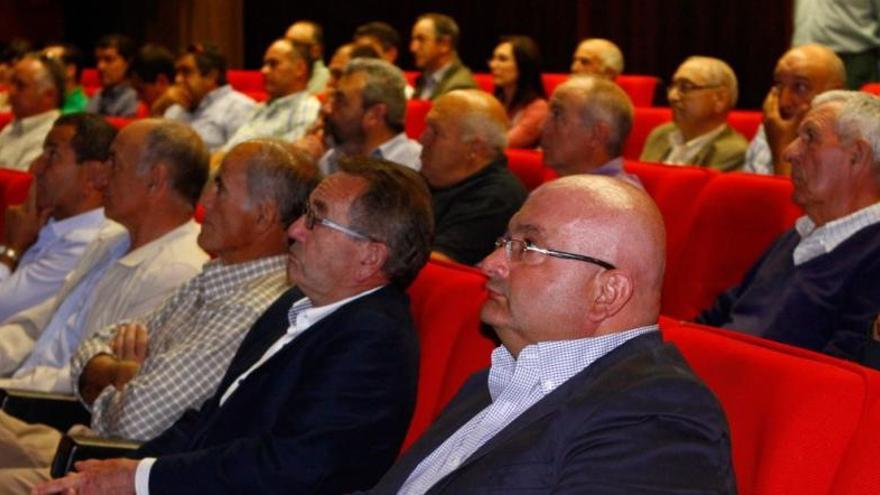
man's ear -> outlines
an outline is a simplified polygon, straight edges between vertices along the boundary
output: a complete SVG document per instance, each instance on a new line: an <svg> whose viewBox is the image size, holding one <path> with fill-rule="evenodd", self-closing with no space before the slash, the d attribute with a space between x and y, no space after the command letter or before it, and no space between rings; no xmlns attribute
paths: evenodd
<svg viewBox="0 0 880 495"><path fill-rule="evenodd" d="M150 168L146 174L146 184L150 194L162 194L170 185L170 171L168 167L165 163L157 163Z"/></svg>
<svg viewBox="0 0 880 495"><path fill-rule="evenodd" d="M631 299L633 292L633 282L630 274L618 269L604 271L596 276L596 284L597 284L592 303L588 311L587 318L592 321L599 322L609 319L618 313Z"/></svg>
<svg viewBox="0 0 880 495"><path fill-rule="evenodd" d="M82 177L82 186L93 190L100 191L105 189L109 180L109 163L98 160L86 160L79 165L80 169L79 177Z"/></svg>
<svg viewBox="0 0 880 495"><path fill-rule="evenodd" d="M376 103L367 110L364 115L364 128L370 128L384 125L388 111L388 106L384 103Z"/></svg>
<svg viewBox="0 0 880 495"><path fill-rule="evenodd" d="M275 202L267 199L258 201L255 205L256 214L255 223L255 227L258 232L264 232L268 230L274 230L279 228L280 225L283 230L283 228L280 217Z"/></svg>
<svg viewBox="0 0 880 495"><path fill-rule="evenodd" d="M383 273L383 269L389 255L388 248L384 243L363 241L366 245L363 248L360 259L360 263L357 268L357 278L360 280L367 280L378 275L385 277Z"/></svg>
<svg viewBox="0 0 880 495"><path fill-rule="evenodd" d="M851 164L853 168L853 173L866 172L868 177L873 175L873 150L870 144L865 139L855 139L848 147L848 151Z"/></svg>

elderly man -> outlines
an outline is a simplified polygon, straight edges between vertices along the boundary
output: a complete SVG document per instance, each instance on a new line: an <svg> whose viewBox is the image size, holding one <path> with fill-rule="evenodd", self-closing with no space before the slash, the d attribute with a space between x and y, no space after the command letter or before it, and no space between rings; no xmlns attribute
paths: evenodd
<svg viewBox="0 0 880 495"><path fill-rule="evenodd" d="M64 69L65 75L65 94L61 110L61 114L67 114L85 111L87 105L89 100L82 87L79 83L84 63L82 53L79 48L72 44L68 43L47 45L41 52L48 57L58 60Z"/></svg>
<svg viewBox="0 0 880 495"><path fill-rule="evenodd" d="M0 381L0 386L69 393L72 389L69 372L70 360L81 339L110 324L129 318L141 316L157 307L172 291L198 273L208 256L195 244L199 229L192 219L194 208L207 175L207 153L197 135L189 128L179 123L156 120L142 120L128 126L119 133L110 148L110 178L105 194L105 212L108 218L120 223L103 230L89 247L56 295L40 304L13 315L0 326L0 375L10 377Z"/></svg>
<svg viewBox="0 0 880 495"><path fill-rule="evenodd" d="M0 131L0 167L22 170L27 170L33 160L40 155L43 143L53 124L60 114L59 110L64 94L64 70L56 60L34 56L25 56L14 65L9 90L9 101L14 119Z"/></svg>
<svg viewBox="0 0 880 495"><path fill-rule="evenodd" d="M581 175L562 178L536 189L512 220L504 237L498 239L496 251L481 263L489 294L481 313L482 320L494 327L503 345L493 351L491 368L473 376L424 435L402 456L374 489L376 494L469 493L515 493L525 487L536 493L735 493L728 429L722 409L709 389L695 376L673 344L663 344L657 327L664 262L664 229L661 215L651 199L638 188L614 179Z"/></svg>
<svg viewBox="0 0 880 495"><path fill-rule="evenodd" d="M657 162L679 165L696 165L717 169L725 172L737 170L742 166L749 143L743 136L727 125L727 116L736 103L738 94L736 77L732 69L722 60L709 57L694 56L689 58L678 67L668 88L668 98L673 114L673 122L660 125L651 132L646 141L641 157L642 161Z"/></svg>
<svg viewBox="0 0 880 495"><path fill-rule="evenodd" d="M102 206L107 174L105 162L108 158L110 146L117 132L100 115L77 113L58 118L46 138L43 147L43 152L33 163L31 170L35 177L35 198L24 205L7 209L5 247L0 255L0 322L21 311L43 301L56 293L81 257L87 246L97 235L106 222Z"/></svg>
<svg viewBox="0 0 880 495"><path fill-rule="evenodd" d="M113 34L102 37L97 43L95 51L95 57L102 87L89 100L86 111L103 115L130 117L135 116L139 103L136 92L131 86L128 79L129 67L135 55L135 45L129 38L123 35Z"/></svg>
<svg viewBox="0 0 880 495"><path fill-rule="evenodd" d="M354 59L347 64L339 80L329 92L324 117L324 132L333 146L321 158L319 165L323 173L328 174L335 172L342 157L356 155L373 155L418 170L421 165L419 157L423 147L404 133L406 105L404 90L406 83L403 73L396 67L385 61L373 59Z"/></svg>
<svg viewBox="0 0 880 495"><path fill-rule="evenodd" d="M526 192L519 180L508 170L504 151L506 147L507 117L502 105L491 95L479 90L456 90L437 99L426 119L426 129L419 140L423 144L421 172L431 188L436 231L433 252L435 258L448 259L467 264L475 264L492 251L494 239L502 233L508 221L525 200Z"/></svg>
<svg viewBox="0 0 880 495"><path fill-rule="evenodd" d="M544 153L544 161L560 175L589 174L612 176L640 186L638 178L624 171L622 152L624 143L632 126L633 108L630 100L624 91L611 81L591 76L585 76L569 80L557 87L550 100L550 116L544 124L541 143Z"/></svg>
<svg viewBox="0 0 880 495"><path fill-rule="evenodd" d="M205 217L199 237L200 247L217 255L198 276L180 288L162 306L140 323L113 324L82 344L74 357L72 375L83 399L92 407L92 430L103 436L148 441L172 425L187 409L200 407L214 392L247 330L271 303L287 289L285 270L287 239L285 232L292 220L300 216L311 189L317 184L317 169L312 161L291 153L285 144L274 141L252 141L238 146L226 155L212 186L203 194ZM19 468L0 469L0 485L23 490L37 480L48 479L48 467L61 435L47 427L33 425L15 445L2 445L6 449L20 449L22 456Z"/></svg>
<svg viewBox="0 0 880 495"><path fill-rule="evenodd" d="M309 78L309 61L307 52L305 47L283 38L272 43L265 53L262 71L265 92L270 96L267 102L259 104L248 119L224 145L223 150L227 150L246 140L261 137L272 137L292 141L301 138L315 121L320 109L320 102L305 89Z"/></svg>
<svg viewBox="0 0 880 495"><path fill-rule="evenodd" d="M131 83L137 92L139 98L146 106L152 116L161 117L170 105L175 104L171 98L163 98L175 80L175 64L174 57L168 49L161 45L149 43L141 47L131 66Z"/></svg>
<svg viewBox="0 0 880 495"><path fill-rule="evenodd" d="M832 50L820 45L809 44L790 49L779 59L774 72L774 85L768 93L763 106L764 122L751 142L746 155L745 171L763 174L790 175L790 165L786 163L782 155L783 150L797 137L798 128L814 97L824 91L843 88L847 79L843 63Z"/></svg>
<svg viewBox="0 0 880 495"><path fill-rule="evenodd" d="M617 45L607 39L593 38L582 40L577 47L572 57L571 71L572 75L591 75L607 79L613 80L623 72L624 66L624 57Z"/></svg>
<svg viewBox="0 0 880 495"><path fill-rule="evenodd" d="M38 487L34 493L56 493L69 488L91 489L86 493L135 493L148 489L152 493L249 493L257 487L264 493L345 493L372 486L395 459L408 425L415 398L419 354L405 289L428 259L432 226L429 194L415 171L373 158L360 157L342 163L342 170L324 180L311 195L305 214L288 229L293 241L288 262L288 277L297 287L282 295L263 315L246 336L216 392L198 412L191 411L159 437L144 445L135 455L145 459L98 461L79 465L80 472Z"/></svg>
<svg viewBox="0 0 880 495"><path fill-rule="evenodd" d="M324 52L323 27L319 24L313 21L305 20L301 20L292 24L286 32L285 37L295 43L307 46L309 53L308 59L313 61L309 71L310 77L307 86L307 90L314 95L324 91L330 76L329 70L325 65L323 60Z"/></svg>
<svg viewBox="0 0 880 495"><path fill-rule="evenodd" d="M413 27L410 50L415 60L415 65L423 71L416 82L414 98L432 100L452 90L461 89L478 88L470 70L462 64L458 56L457 49L460 33L457 23L451 17L441 14L429 13L420 16Z"/></svg>
<svg viewBox="0 0 880 495"><path fill-rule="evenodd" d="M226 79L226 57L214 46L192 45L177 59L175 85L167 91L165 97L175 102L164 112L164 117L188 124L196 131L211 152L219 150L248 119L255 109L256 103L245 95L232 89Z"/></svg>
<svg viewBox="0 0 880 495"><path fill-rule="evenodd" d="M867 328L880 309L880 174L880 100L869 94L837 90L817 96L800 124L798 135L782 156L792 164L793 199L807 214L797 221L795 228L783 234L746 275L742 283L718 297L715 306L697 317L703 323L731 328L771 339L853 360L861 360L869 339Z"/></svg>

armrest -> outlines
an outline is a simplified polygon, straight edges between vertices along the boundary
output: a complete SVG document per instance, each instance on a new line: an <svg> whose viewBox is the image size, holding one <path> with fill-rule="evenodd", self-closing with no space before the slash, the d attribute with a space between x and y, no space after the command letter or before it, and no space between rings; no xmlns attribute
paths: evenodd
<svg viewBox="0 0 880 495"><path fill-rule="evenodd" d="M30 423L42 423L64 432L75 424L90 424L90 413L75 396L53 393L13 389L4 389L2 400L2 410L10 415Z"/></svg>
<svg viewBox="0 0 880 495"><path fill-rule="evenodd" d="M127 456L141 445L136 442L118 439L111 439L79 435L64 435L60 442L51 466L51 477L59 478L71 471L75 462L88 459L107 459Z"/></svg>

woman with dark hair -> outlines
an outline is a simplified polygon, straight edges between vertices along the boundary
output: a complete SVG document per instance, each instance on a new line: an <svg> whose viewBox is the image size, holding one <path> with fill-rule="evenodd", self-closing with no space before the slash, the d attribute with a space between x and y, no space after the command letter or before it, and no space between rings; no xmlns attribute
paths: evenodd
<svg viewBox="0 0 880 495"><path fill-rule="evenodd" d="M537 44L529 36L505 36L496 47L489 62L489 66L495 87L494 94L504 105L510 121L510 127L507 134L509 148L534 148L540 143L542 126L548 115L548 106L541 78L541 58Z"/></svg>

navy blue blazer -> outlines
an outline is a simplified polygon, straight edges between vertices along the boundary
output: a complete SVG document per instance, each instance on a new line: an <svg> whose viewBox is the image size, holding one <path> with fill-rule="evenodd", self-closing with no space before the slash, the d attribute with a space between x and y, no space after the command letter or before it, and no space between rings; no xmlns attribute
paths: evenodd
<svg viewBox="0 0 880 495"><path fill-rule="evenodd" d="M303 294L295 288L286 292L257 320L241 344L214 396L197 411L188 411L177 423L136 452L137 457L159 457L149 474L151 494L230 493L340 493L372 487L397 457L413 411L416 397L419 349L406 293L390 285L347 304L313 325L247 377L221 407L219 398L233 381L252 366L288 328L288 310Z"/></svg>
<svg viewBox="0 0 880 495"><path fill-rule="evenodd" d="M523 493L622 494L727 494L736 492L731 460L728 427L723 413L714 395L690 370L675 347L662 342L658 333L650 333L632 339L601 358L566 382L526 411L464 461L460 467L439 481L428 494L518 494ZM465 384L440 417L418 441L404 454L371 493L396 493L414 469L447 438L491 402L487 382L488 371L475 375Z"/></svg>

